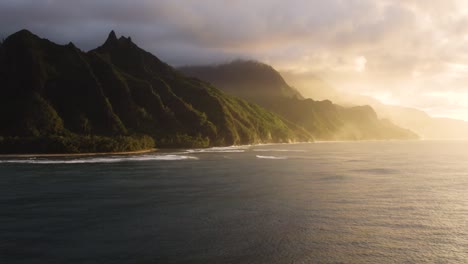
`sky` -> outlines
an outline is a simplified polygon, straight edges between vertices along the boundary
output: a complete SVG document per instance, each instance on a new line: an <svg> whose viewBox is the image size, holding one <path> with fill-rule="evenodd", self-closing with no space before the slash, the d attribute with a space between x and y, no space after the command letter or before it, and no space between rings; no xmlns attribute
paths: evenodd
<svg viewBox="0 0 468 264"><path fill-rule="evenodd" d="M4 38L21 29L25 28L42 37L64 44L71 41L83 50L89 50L103 43L110 31L114 29L118 35L131 36L134 42L174 66L228 62L235 59L255 59L269 64L277 69L302 78L318 76L341 91L372 96L386 103L420 108L435 116L444 116L468 120L468 1L456 0L287 0L151 0L96 0L0 0L0 37Z"/></svg>

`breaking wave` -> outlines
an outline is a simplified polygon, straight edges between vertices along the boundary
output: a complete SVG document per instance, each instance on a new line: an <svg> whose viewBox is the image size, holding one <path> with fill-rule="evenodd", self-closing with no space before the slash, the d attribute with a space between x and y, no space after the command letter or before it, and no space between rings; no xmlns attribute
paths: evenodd
<svg viewBox="0 0 468 264"><path fill-rule="evenodd" d="M260 152L299 152L303 153L308 151L305 150L301 150L287 149L286 149L254 149L251 151Z"/></svg>
<svg viewBox="0 0 468 264"><path fill-rule="evenodd" d="M270 159L283 160L288 158L284 156L266 156L256 155L257 158L262 159Z"/></svg>
<svg viewBox="0 0 468 264"><path fill-rule="evenodd" d="M244 146L239 146L219 147L215 147L203 149L191 149L187 150L187 152L192 153L241 153L247 151L245 150L251 146L246 145Z"/></svg>

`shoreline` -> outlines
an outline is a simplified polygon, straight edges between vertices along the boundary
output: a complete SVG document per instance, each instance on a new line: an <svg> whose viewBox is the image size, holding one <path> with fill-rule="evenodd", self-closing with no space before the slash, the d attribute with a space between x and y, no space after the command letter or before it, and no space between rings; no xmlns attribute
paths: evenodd
<svg viewBox="0 0 468 264"><path fill-rule="evenodd" d="M70 153L42 154L0 154L0 158L24 158L45 157L86 157L91 156L112 155L126 155L143 154L148 153L155 152L159 149L153 148L152 149L148 149L135 151L117 152L110 152L78 153Z"/></svg>
<svg viewBox="0 0 468 264"><path fill-rule="evenodd" d="M215 148L250 147L256 146L279 145L309 144L338 143L374 142L402 141L468 141L468 139L390 139L386 140L319 140L306 142L274 143L263 143L240 145L221 146L211 147L207 148ZM0 158L23 158L46 157L83 157L92 156L115 155L134 155L155 152L162 149L154 148L149 149L135 151L117 152L106 152L84 153L62 153L40 154L0 154ZM164 149L161 150L176 150L181 148L172 148ZM182 148L185 149L201 149L199 148Z"/></svg>

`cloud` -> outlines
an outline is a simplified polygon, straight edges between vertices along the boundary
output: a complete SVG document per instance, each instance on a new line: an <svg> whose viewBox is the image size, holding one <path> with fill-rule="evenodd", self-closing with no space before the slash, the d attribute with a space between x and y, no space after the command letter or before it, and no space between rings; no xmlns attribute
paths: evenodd
<svg viewBox="0 0 468 264"><path fill-rule="evenodd" d="M355 59L355 71L358 72L364 72L366 69L367 60L364 56L360 56Z"/></svg>

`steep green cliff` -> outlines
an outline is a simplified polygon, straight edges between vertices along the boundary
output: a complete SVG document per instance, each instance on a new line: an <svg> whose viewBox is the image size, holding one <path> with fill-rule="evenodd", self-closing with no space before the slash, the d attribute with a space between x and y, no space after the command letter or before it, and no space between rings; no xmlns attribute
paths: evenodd
<svg viewBox="0 0 468 264"><path fill-rule="evenodd" d="M154 147L202 147L224 145L275 142L308 141L313 137L302 128L256 105L226 94L206 82L187 77L136 45L127 37L118 38L112 31L104 44L96 49L88 52L83 52L72 44L59 45L38 37L26 30L22 30L8 37L0 47L0 153L29 153L119 151L135 150Z"/></svg>

